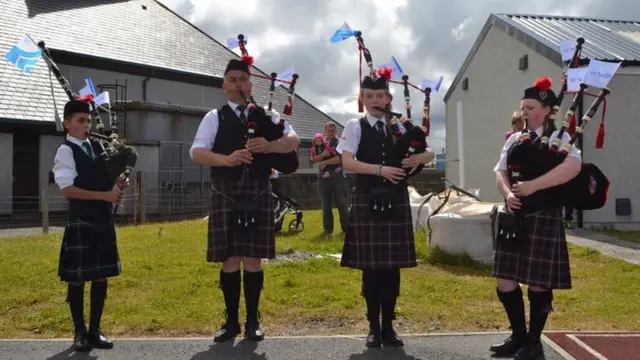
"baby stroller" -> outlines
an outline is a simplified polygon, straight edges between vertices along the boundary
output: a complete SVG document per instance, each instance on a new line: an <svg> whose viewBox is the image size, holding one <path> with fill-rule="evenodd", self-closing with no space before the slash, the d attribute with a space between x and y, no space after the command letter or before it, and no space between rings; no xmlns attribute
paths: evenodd
<svg viewBox="0 0 640 360"><path fill-rule="evenodd" d="M288 226L290 231L295 232L304 231L304 224L302 220L303 215L300 204L286 195L282 192L281 185L278 178L271 178L272 190L272 196L274 197L276 205L275 210L275 231L277 232L282 230L284 220L286 213L294 214L295 218L290 221Z"/></svg>

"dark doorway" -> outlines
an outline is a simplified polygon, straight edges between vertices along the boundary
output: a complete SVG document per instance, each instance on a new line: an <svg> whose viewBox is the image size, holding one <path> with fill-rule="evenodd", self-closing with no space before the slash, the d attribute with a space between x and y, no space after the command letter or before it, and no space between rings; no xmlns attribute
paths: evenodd
<svg viewBox="0 0 640 360"><path fill-rule="evenodd" d="M13 143L14 148L13 155L13 211L20 215L21 212L30 211L39 211L39 134L24 132L14 132Z"/></svg>

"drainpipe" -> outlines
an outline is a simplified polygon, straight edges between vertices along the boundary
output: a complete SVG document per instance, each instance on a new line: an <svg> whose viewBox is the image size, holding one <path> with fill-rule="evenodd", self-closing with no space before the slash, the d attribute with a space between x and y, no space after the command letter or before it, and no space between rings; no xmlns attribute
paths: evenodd
<svg viewBox="0 0 640 360"><path fill-rule="evenodd" d="M147 81L152 77L153 73L152 71L152 75L147 76L142 82L142 101L146 101L147 95Z"/></svg>

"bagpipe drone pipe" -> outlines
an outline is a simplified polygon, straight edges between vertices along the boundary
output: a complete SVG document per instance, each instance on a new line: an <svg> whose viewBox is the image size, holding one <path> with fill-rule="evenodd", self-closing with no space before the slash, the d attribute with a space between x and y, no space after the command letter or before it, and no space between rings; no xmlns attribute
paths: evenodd
<svg viewBox="0 0 640 360"><path fill-rule="evenodd" d="M362 58L363 56L369 68L370 76L374 78L381 76L385 77L388 83L403 84L406 116L392 111L390 104L384 109L376 106L378 111L382 111L386 114L387 124L387 128L394 137L398 153L403 159L415 154L419 154L423 153L427 150L428 146L426 139L429 135L430 129L430 100L431 88L427 87L423 90L408 81L410 76L403 74L401 82L391 80L392 70L388 68L384 68L377 70L374 69L371 53L364 43L361 31L355 31L354 35L357 41L360 54L360 78L362 78ZM412 115L410 102L411 100L409 87L412 87L424 93L425 97L423 109L423 119L422 126L417 126L412 123ZM407 176L413 176L419 174L426 164L421 164L411 169L406 169ZM363 112L363 105L359 99L359 111ZM401 131L399 124L404 127L405 133Z"/></svg>
<svg viewBox="0 0 640 360"><path fill-rule="evenodd" d="M42 51L42 56L46 63L51 73L53 73L60 85L67 95L70 100L86 101L90 103L92 114L98 133L89 132L88 137L96 141L100 147L100 156L105 162L106 169L111 183L115 184L118 178L128 179L132 171L136 164L138 156L136 149L123 143L118 137L117 128L117 114L97 104L94 100L92 95L88 95L84 97L74 94L68 81L62 74L59 68L51 56L49 50L46 46L44 41L40 41L37 45ZM110 124L111 130L109 136L105 135L103 123L99 113L100 110L108 112L111 120ZM57 112L55 112L57 131L64 131L64 128ZM113 216L117 213L119 205L117 203L113 210Z"/></svg>
<svg viewBox="0 0 640 360"><path fill-rule="evenodd" d="M532 141L530 132L523 131L521 135L508 151L507 161L509 178L512 185L519 181L529 181L544 175L562 163L572 150L578 137L584 132L584 128L603 104L603 121L606 110L606 97L611 91L605 87L596 95L584 92L587 87L585 83L580 83L580 88L574 95L573 100L566 113L564 120L550 146L549 141L556 129L554 120L567 90L567 70L577 64L584 39L578 38L574 55L565 68L563 74L562 88L558 95L553 109L543 131L543 135ZM583 163L579 174L568 182L557 186L542 190L520 199L523 205L521 212L532 213L550 206L563 206L568 205L580 210L590 210L602 208L606 204L609 185L609 180L595 164ZM576 130L569 142L562 146L562 138L565 132L570 128L570 124L575 118L575 112L584 94L596 97L582 118L582 123ZM596 139L596 148L601 148L604 134L602 123ZM525 130L527 125L525 121Z"/></svg>
<svg viewBox="0 0 640 360"><path fill-rule="evenodd" d="M293 74L291 81L277 79L277 73L273 72L269 77L253 72L250 76L270 80L268 108L266 110L258 105L252 95L247 96L242 90L239 90L242 96L245 100L245 104L248 110L247 125L246 130L248 139L263 136L270 127L277 126L280 132L279 137L284 136L285 123L287 118L291 119L293 107L293 99L299 74ZM272 153L268 155L274 160L273 168L282 173L286 174L290 174L296 171L299 166L299 161L297 151L292 151L288 153ZM275 124L272 119L274 114L273 107L273 99L276 88L276 81L289 84L283 112L280 116L279 122ZM254 58L250 56L246 48L246 41L242 33L237 36L239 46L241 53L241 60L245 61L250 67L254 64Z"/></svg>

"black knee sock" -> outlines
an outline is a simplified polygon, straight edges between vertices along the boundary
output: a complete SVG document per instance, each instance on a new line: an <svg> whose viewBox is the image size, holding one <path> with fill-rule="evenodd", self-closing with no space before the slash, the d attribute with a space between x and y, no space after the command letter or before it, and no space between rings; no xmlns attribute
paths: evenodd
<svg viewBox="0 0 640 360"><path fill-rule="evenodd" d="M392 321L396 319L395 310L397 299L400 293L400 269L390 269L382 272L382 294L381 298L382 302L381 306L382 308L382 329L392 329Z"/></svg>
<svg viewBox="0 0 640 360"><path fill-rule="evenodd" d="M512 334L515 338L522 339L527 335L525 313L523 294L519 285L516 289L508 292L502 292L496 288L496 291L499 299L503 305L508 317L512 330Z"/></svg>
<svg viewBox="0 0 640 360"><path fill-rule="evenodd" d="M244 269L244 279L243 283L246 309L247 323L257 323L259 320L259 305L260 297L264 282L264 272L262 269L257 272L250 272Z"/></svg>
<svg viewBox="0 0 640 360"><path fill-rule="evenodd" d="M66 300L69 304L72 318L74 325L74 332L84 331L86 327L85 323L84 314L84 282L80 285L74 285L70 283L68 285L68 295Z"/></svg>
<svg viewBox="0 0 640 360"><path fill-rule="evenodd" d="M223 293L228 323L238 323L238 314L241 286L241 274L239 269L233 272L225 272L220 269L220 287Z"/></svg>
<svg viewBox="0 0 640 360"><path fill-rule="evenodd" d="M376 272L371 270L364 270L362 274L362 295L365 299L367 308L366 316L372 330L379 330L380 326L380 308L381 306L380 295L378 287L379 284L376 278Z"/></svg>
<svg viewBox="0 0 640 360"><path fill-rule="evenodd" d="M552 290L548 290L539 292L528 289L528 296L530 303L530 339L534 342L539 342L540 338L548 317L548 315L552 310L552 303L553 297Z"/></svg>
<svg viewBox="0 0 640 360"><path fill-rule="evenodd" d="M101 282L97 281L93 281L91 285L91 293L90 316L90 322L89 331L95 331L100 329L101 318L103 313L104 305L107 293L107 280Z"/></svg>

